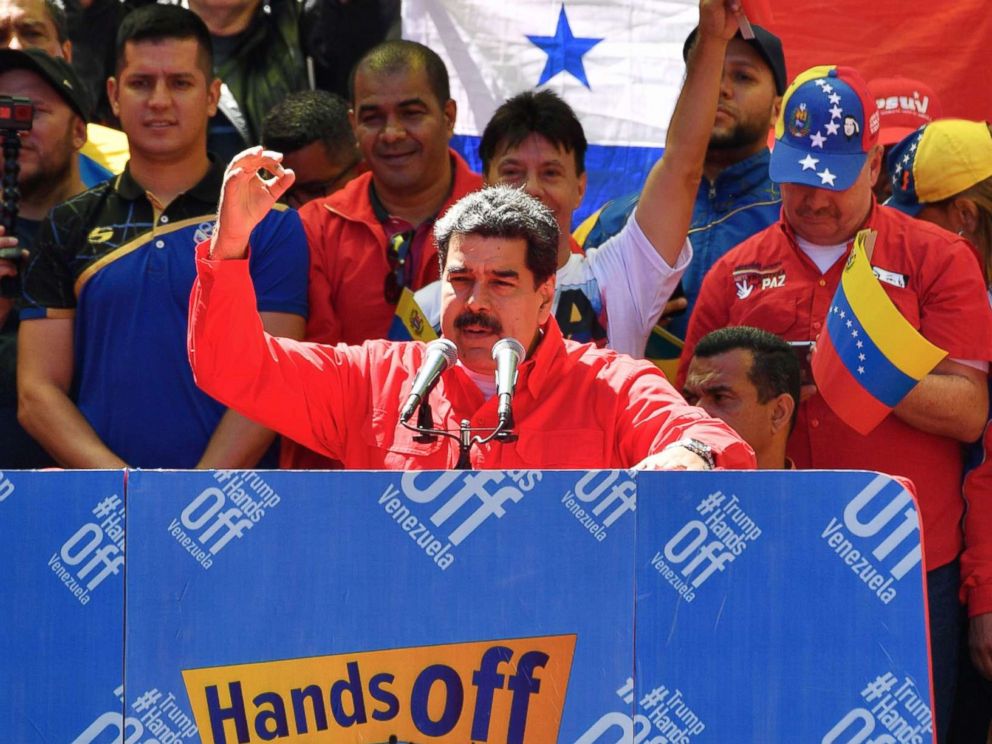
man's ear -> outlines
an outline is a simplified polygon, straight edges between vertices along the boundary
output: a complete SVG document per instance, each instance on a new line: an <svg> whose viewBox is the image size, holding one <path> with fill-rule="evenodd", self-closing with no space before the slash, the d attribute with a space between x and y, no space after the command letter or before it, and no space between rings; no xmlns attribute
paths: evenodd
<svg viewBox="0 0 992 744"><path fill-rule="evenodd" d="M453 136L455 124L457 116L457 103L452 99L448 99L443 106L443 112L449 137Z"/></svg>
<svg viewBox="0 0 992 744"><path fill-rule="evenodd" d="M553 273L545 282L538 286L537 291L541 299L539 310L538 322L542 325L547 321L551 314L555 292L556 284L556 274Z"/></svg>
<svg viewBox="0 0 992 744"><path fill-rule="evenodd" d="M780 114L782 102L782 96L776 96L770 111L771 116L769 124L769 129L774 129L776 123Z"/></svg>
<svg viewBox="0 0 992 744"><path fill-rule="evenodd" d="M884 149L882 145L875 145L869 152L867 158L867 165L870 175L870 183L874 185L877 181L881 170L882 157L884 156Z"/></svg>
<svg viewBox="0 0 992 744"><path fill-rule="evenodd" d="M771 401L772 405L771 414L771 425L773 434L784 430L787 434L791 423L792 416L796 406L795 399L788 393L782 393Z"/></svg>
<svg viewBox="0 0 992 744"><path fill-rule="evenodd" d="M583 199L586 191L588 178L588 171L584 171L578 178L578 203L576 206L576 210Z"/></svg>
<svg viewBox="0 0 992 744"><path fill-rule="evenodd" d="M85 144L87 140L87 126L85 121L79 115L73 116L72 133L72 139L73 149L76 151L80 150Z"/></svg>
<svg viewBox="0 0 992 744"><path fill-rule="evenodd" d="M119 118L120 114L118 96L118 85L116 77L112 76L108 77L106 85L108 98L114 116Z"/></svg>
<svg viewBox="0 0 992 744"><path fill-rule="evenodd" d="M220 78L214 77L208 84L207 92L208 96L208 116L212 117L217 113L221 92L222 82Z"/></svg>

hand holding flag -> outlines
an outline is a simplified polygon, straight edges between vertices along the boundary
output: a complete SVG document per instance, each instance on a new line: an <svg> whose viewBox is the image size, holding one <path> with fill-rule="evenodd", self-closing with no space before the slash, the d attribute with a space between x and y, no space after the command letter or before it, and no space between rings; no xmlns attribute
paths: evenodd
<svg viewBox="0 0 992 744"><path fill-rule="evenodd" d="M892 410L948 353L929 342L907 321L889 298L872 270L868 254L876 233L864 229L857 235L827 317L826 325L817 342L812 361L813 374L818 390L832 410L847 424L864 436L873 431Z"/></svg>

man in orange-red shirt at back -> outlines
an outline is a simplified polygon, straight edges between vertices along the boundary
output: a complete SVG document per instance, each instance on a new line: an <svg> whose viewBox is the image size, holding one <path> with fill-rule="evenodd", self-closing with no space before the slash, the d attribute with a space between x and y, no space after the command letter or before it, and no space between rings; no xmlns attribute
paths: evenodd
<svg viewBox="0 0 992 744"><path fill-rule="evenodd" d="M352 122L360 148L370 170L334 194L308 203L299 211L310 243L311 258L307 339L327 343L356 343L386 336L403 288L417 289L439 278L437 253L430 234L435 220L455 201L481 186L482 180L449 145L456 118L456 102L450 98L448 75L443 61L427 47L410 41L388 41L370 50L357 64L351 86ZM330 462L285 441L281 466L293 468L334 467Z"/></svg>

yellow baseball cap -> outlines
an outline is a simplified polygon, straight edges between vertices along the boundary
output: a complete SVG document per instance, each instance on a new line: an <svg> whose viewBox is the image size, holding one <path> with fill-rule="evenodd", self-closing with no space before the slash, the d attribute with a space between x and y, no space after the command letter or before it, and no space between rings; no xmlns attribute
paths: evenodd
<svg viewBox="0 0 992 744"><path fill-rule="evenodd" d="M884 203L911 215L916 215L924 204L938 202L956 195L980 182L992 177L992 135L986 122L957 119L942 119L927 124L906 137L890 151L886 158L894 195Z"/></svg>

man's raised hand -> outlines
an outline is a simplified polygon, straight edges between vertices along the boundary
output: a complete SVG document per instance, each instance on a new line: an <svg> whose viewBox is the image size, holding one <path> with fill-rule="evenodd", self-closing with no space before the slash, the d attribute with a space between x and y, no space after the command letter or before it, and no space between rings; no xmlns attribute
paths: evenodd
<svg viewBox="0 0 992 744"><path fill-rule="evenodd" d="M215 259L243 258L246 254L248 239L251 231L295 180L295 172L282 166L282 154L257 146L242 152L233 158L225 172L219 206L217 223L210 250L210 258ZM268 178L263 178L262 169L272 175Z"/></svg>

